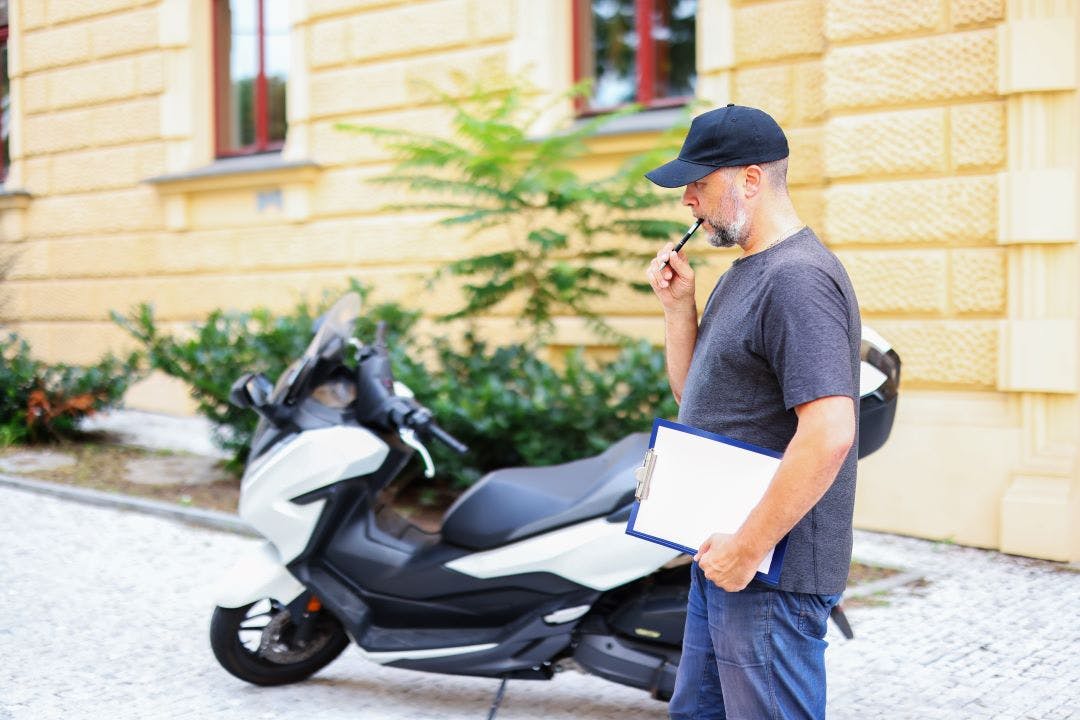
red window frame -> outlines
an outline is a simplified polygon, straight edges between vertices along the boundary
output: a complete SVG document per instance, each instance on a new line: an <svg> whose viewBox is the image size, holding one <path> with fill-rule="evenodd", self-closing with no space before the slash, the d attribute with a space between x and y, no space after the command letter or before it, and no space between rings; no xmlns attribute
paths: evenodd
<svg viewBox="0 0 1080 720"><path fill-rule="evenodd" d="M229 90L228 84L232 75L228 72L222 73L221 68L229 66L229 58L223 56L221 49L220 34L224 29L219 26L219 13L216 6L212 15L213 63L215 98L215 155L220 158L241 156L278 151L284 146L284 141L280 140L269 141L269 117L268 84L265 72L266 39L264 21L265 17L264 0L257 0L258 14L258 68L254 85L254 93L255 143L240 148L228 147L226 142L227 132L221 125L220 103L226 100ZM215 0L215 5L228 5L229 0Z"/></svg>
<svg viewBox="0 0 1080 720"><path fill-rule="evenodd" d="M690 95L656 98L654 94L656 69L654 62L655 52L652 29L655 6L654 0L635 0L635 21L638 44L635 57L637 92L635 102L647 108L657 108L681 106L695 99ZM591 0L573 0L573 70L575 83L585 79L583 75L583 54L586 50L581 23L582 14L587 9L591 10ZM616 110L624 106L594 107L589 105L587 98L578 97L575 101L577 114L582 116L599 114Z"/></svg>
<svg viewBox="0 0 1080 720"><path fill-rule="evenodd" d="M9 35L9 25L4 25L0 27L0 48L6 49ZM0 152L0 183L3 183L7 176L8 168L4 161L3 154ZM3 114L0 110L0 137L2 137L3 129ZM10 78L8 78L9 106L9 113L13 111L10 105L11 100L10 95ZM9 137L9 153L10 151L10 135ZM5 65L5 72L7 68Z"/></svg>

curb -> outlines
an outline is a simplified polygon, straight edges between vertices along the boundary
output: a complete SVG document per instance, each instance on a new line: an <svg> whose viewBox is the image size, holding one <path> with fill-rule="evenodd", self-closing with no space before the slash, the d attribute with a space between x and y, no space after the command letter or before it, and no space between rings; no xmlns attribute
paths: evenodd
<svg viewBox="0 0 1080 720"><path fill-rule="evenodd" d="M113 493L45 481L0 474L0 485L88 504L138 512L183 522L188 524L250 537L261 537L237 515L218 511L183 506L172 503L141 498L120 493ZM844 590L843 599L860 598L892 590L924 579L924 575L914 571L907 571Z"/></svg>
<svg viewBox="0 0 1080 720"><path fill-rule="evenodd" d="M844 600L864 597L883 592L890 591L905 585L919 581L924 579L924 575L914 571L907 571L877 580L865 583L846 589L843 595Z"/></svg>
<svg viewBox="0 0 1080 720"><path fill-rule="evenodd" d="M218 511L183 506L167 502L141 498L125 494L106 492L45 481L0 474L0 485L40 494L49 495L86 504L133 511L179 521L189 524L251 537L259 537L257 533L237 515Z"/></svg>

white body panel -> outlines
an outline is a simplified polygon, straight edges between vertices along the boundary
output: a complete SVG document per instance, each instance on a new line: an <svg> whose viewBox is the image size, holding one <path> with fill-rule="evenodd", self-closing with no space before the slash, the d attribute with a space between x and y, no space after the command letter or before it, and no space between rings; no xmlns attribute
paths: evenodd
<svg viewBox="0 0 1080 720"><path fill-rule="evenodd" d="M226 608L237 608L265 598L270 598L287 605L304 591L304 586L285 568L277 551L268 541L261 544L250 553L239 560L219 582L216 594L216 605Z"/></svg>
<svg viewBox="0 0 1080 720"><path fill-rule="evenodd" d="M280 553L280 562L283 566L298 556L307 545L324 503L323 499L304 505L294 504L290 499L350 477L372 473L382 464L389 451L388 446L370 431L359 427L337 426L303 432L253 463L245 474L241 488L239 514L256 530L271 541Z"/></svg>
<svg viewBox="0 0 1080 720"><path fill-rule="evenodd" d="M557 530L492 550L476 553L447 563L447 568L479 578L488 578L532 572L549 572L595 590L604 591L648 575L679 555L678 551L625 535L625 522L610 523L601 518Z"/></svg>
<svg viewBox="0 0 1080 720"><path fill-rule="evenodd" d="M354 644L366 659L379 664L385 664L401 660L417 660L451 656L479 652L491 649L497 646L493 643L468 646L415 650L393 651L383 651L371 652L366 650L354 640Z"/></svg>

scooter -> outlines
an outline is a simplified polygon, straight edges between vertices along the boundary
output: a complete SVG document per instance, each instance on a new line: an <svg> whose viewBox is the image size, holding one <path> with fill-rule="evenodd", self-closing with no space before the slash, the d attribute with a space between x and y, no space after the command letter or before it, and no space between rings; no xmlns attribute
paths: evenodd
<svg viewBox="0 0 1080 720"><path fill-rule="evenodd" d="M333 661L351 641L371 661L395 667L441 673L502 678L490 718L494 715L508 679L549 679L560 670L574 668L670 699L679 662L689 580L685 555L627 535L624 529L634 501L635 473L647 448L648 434L629 435L598 455L555 466L510 468L490 472L447 509L439 532L426 532L400 515L382 493L417 453L429 478L434 472L425 442L438 441L463 454L468 448L445 431L394 377L382 331L371 346L352 338L361 300L351 292L329 309L304 354L273 385L264 375L244 374L232 387L231 402L261 415L241 487L239 513L266 541L225 576L211 621L210 638L215 657L230 674L258 686L299 682ZM889 435L896 407L900 359L881 337L867 329L863 334L860 457L880 448Z"/></svg>

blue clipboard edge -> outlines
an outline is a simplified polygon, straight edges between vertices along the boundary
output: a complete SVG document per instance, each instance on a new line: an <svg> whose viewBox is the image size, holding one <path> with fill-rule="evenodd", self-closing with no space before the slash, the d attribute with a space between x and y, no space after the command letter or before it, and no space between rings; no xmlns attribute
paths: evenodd
<svg viewBox="0 0 1080 720"><path fill-rule="evenodd" d="M741 441L722 435L661 418L655 418L649 441L649 448L654 448L658 429L662 427L672 429L730 445L778 459L782 458L783 453Z"/></svg>
<svg viewBox="0 0 1080 720"><path fill-rule="evenodd" d="M655 418L649 443L650 448L654 447L658 429L664 427L677 430L763 454L779 459L782 453L739 441L725 436L684 425L661 418ZM692 556L697 555L697 548L691 548L635 530L634 526L641 501L634 500L625 530L625 534L667 547ZM768 573L755 572L755 579L768 585L775 586L779 583L788 537L785 535L774 548L772 561Z"/></svg>

